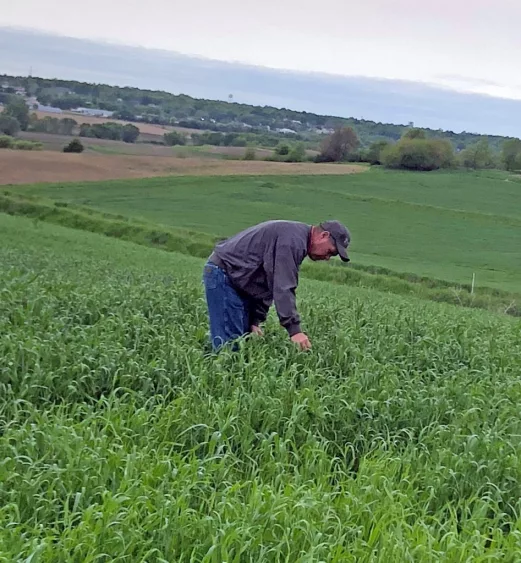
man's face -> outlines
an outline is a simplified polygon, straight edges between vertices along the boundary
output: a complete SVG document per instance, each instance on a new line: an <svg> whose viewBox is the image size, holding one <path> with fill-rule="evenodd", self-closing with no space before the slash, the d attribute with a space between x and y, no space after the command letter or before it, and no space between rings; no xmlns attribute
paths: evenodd
<svg viewBox="0 0 521 563"><path fill-rule="evenodd" d="M328 232L324 231L324 232L317 233L312 236L310 245L309 258L314 261L325 260L329 260L332 256L336 256L338 252L334 241Z"/></svg>

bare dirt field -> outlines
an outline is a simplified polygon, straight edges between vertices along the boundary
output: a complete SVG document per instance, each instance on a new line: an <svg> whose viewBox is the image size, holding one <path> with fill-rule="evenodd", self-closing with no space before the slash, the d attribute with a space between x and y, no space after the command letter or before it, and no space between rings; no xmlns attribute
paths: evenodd
<svg viewBox="0 0 521 563"><path fill-rule="evenodd" d="M226 160L192 157L184 158L136 155L111 155L90 153L76 154L69 154L51 151L21 151L2 149L0 153L0 185L52 182L67 182L177 175L297 175L350 174L363 172L367 168L361 165L341 164L286 163L259 161Z"/></svg>

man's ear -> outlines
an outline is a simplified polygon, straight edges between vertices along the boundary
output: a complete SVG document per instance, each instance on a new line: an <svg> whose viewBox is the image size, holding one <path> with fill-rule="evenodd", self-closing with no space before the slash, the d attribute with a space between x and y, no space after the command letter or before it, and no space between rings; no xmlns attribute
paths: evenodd
<svg viewBox="0 0 521 563"><path fill-rule="evenodd" d="M324 239L328 238L330 237L330 233L328 231L324 231L320 234L322 235L321 238Z"/></svg>

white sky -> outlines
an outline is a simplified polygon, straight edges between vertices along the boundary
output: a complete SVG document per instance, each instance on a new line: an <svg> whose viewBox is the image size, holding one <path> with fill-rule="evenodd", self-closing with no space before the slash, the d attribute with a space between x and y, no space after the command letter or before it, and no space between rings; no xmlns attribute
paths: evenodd
<svg viewBox="0 0 521 563"><path fill-rule="evenodd" d="M521 76L517 76L518 60L521 53L521 0L262 0L91 0L77 9L66 0L0 0L0 25L32 28L75 37L107 40L117 43L164 49L216 59L242 62L270 67L339 74L414 80L445 86L458 90L521 99Z"/></svg>

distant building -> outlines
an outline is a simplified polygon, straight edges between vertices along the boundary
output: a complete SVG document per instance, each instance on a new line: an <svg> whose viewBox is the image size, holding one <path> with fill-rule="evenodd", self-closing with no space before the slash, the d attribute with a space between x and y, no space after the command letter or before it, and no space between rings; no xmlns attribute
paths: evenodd
<svg viewBox="0 0 521 563"><path fill-rule="evenodd" d="M285 134L298 134L294 130L286 128L279 128L281 129L276 129L277 132Z"/></svg>
<svg viewBox="0 0 521 563"><path fill-rule="evenodd" d="M83 115L93 116L98 117L111 117L114 112L105 110L90 108L76 108L71 110L72 113L77 113Z"/></svg>
<svg viewBox="0 0 521 563"><path fill-rule="evenodd" d="M329 128L317 128L313 131L319 134L325 134L323 135L335 133L334 132L334 130Z"/></svg>
<svg viewBox="0 0 521 563"><path fill-rule="evenodd" d="M47 106L39 103L36 103L38 112L39 111L49 113L54 113L59 114L63 113L62 109L51 106ZM32 102L30 105L33 106Z"/></svg>

